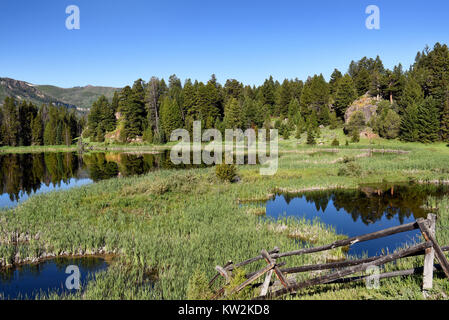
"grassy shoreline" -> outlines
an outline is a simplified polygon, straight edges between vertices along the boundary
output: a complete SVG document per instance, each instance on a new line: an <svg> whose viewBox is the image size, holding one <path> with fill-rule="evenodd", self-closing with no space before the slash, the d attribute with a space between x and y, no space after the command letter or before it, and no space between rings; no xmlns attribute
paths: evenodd
<svg viewBox="0 0 449 320"><path fill-rule="evenodd" d="M163 170L139 177L117 178L78 188L35 196L11 210L3 211L0 217L0 239L14 232L29 234L32 239L25 245L14 246L8 244L0 246L0 259L11 262L16 258L36 258L45 253L68 254L95 252L102 249L106 252L114 251L120 256L108 270L98 274L96 280L88 283L84 293L61 297L52 294L49 298L92 299L182 299L191 297L193 283L192 274L208 279L215 273L214 265L223 265L229 258L236 262L258 254L262 248L269 249L277 246L283 251L298 249L299 245L288 237L294 230L306 230L319 240L314 245L329 243L341 237L330 227L319 222L289 219L274 221L263 219L239 204L239 200L265 198L276 189L295 190L299 189L336 187L357 188L360 183L369 183L449 180L449 149L443 144L426 145L410 144L379 139L374 142L362 139L360 143L338 148L338 153L324 152L314 155L292 152L329 149L333 136L331 131L323 133L324 146L307 147L295 139L280 142L279 171L273 176L259 176L259 166L239 166L240 183L222 183L216 179L213 168L195 169L180 171ZM384 280L380 290L367 290L363 284L331 285L306 290L294 299L422 299L420 285L421 277ZM449 230L445 229L449 216L448 199L444 198L436 204L440 218L438 236L442 244L449 245ZM408 154L388 154L369 157L356 157L364 152L359 150L369 147L408 150ZM287 266L324 262L330 257L322 254L313 254L288 260ZM385 271L422 265L422 258L408 258L395 265L387 265ZM434 299L449 293L449 287L443 279L435 279ZM346 170L349 165L356 167L359 174ZM333 250L332 257L341 257L342 251ZM261 265L256 264L245 271L252 271ZM284 224L288 229L275 227ZM154 283L154 288L144 284Z"/></svg>

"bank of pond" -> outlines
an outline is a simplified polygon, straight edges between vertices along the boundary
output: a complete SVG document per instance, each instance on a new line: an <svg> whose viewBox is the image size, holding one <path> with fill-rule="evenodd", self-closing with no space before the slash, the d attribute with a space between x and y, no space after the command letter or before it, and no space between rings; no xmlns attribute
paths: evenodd
<svg viewBox="0 0 449 320"><path fill-rule="evenodd" d="M259 208L266 213L259 219L270 219L279 223L284 219L294 218L319 221L334 228L336 233L350 237L365 234L411 222L434 211L432 205L439 198L449 193L449 187L442 185L425 185L412 183L400 184L384 183L377 185L363 185L356 189L340 189L294 193L276 193L270 200L241 204L245 206ZM170 153L166 151L159 153L106 153L102 152L82 154L74 153L54 153L8 154L0 155L0 207L4 209L13 207L34 194L79 186L114 177L139 175L161 169L184 169L199 166L175 165L170 161ZM95 277L95 273L106 270L109 265L102 257L85 257L81 258L60 258L44 261L38 264L20 266L0 272L0 299L12 299L35 298L49 293L68 294L72 292L64 286L68 276L66 272L68 266L73 265L79 267L82 286ZM416 230L375 240L352 245L347 253L352 256L372 256L394 251L399 248L419 240L420 232ZM312 239L294 239L290 241L298 241L298 246L314 244Z"/></svg>

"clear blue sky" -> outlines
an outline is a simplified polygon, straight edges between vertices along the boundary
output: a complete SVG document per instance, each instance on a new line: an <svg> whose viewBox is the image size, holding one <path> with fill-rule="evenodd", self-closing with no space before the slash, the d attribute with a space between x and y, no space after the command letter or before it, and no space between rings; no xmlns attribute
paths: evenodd
<svg viewBox="0 0 449 320"><path fill-rule="evenodd" d="M323 73L327 78L335 67L345 72L350 61L379 54L388 68L402 61L406 68L412 63L417 52L427 44L431 46L436 42L449 43L449 0L369 0L333 0L255 1L233 0L222 1L118 0L0 0L0 77L10 77L38 84L52 84L64 87L91 85L124 86L139 78L147 80L153 75L166 78L175 72L181 79L189 78L207 81L214 72L221 84L228 78L235 78L247 84L260 84L271 74L275 79L294 78L306 79L308 75ZM69 31L65 26L65 8L72 4L78 5L81 12L81 29ZM371 4L378 5L381 15L381 30L369 30L365 28L365 8Z"/></svg>

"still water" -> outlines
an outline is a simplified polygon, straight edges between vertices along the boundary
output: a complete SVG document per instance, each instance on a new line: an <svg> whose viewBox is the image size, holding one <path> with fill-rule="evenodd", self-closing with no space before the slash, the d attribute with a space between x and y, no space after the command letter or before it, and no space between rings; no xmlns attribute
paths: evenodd
<svg viewBox="0 0 449 320"><path fill-rule="evenodd" d="M337 233L346 235L350 237L369 233L415 221L418 218L427 216L428 211L423 208L428 196L438 197L444 194L448 194L448 188L443 186L401 185L385 186L364 186L357 190L338 190L300 193L301 194L278 194L273 200L269 200L266 204L266 213L268 217L279 218L286 216L292 216L311 220L318 219L326 224L334 227ZM414 241L420 241L420 234L418 230L398 234L383 238L355 244L350 247L349 254L356 255L366 254L370 256L381 254L382 250L391 252L398 248Z"/></svg>
<svg viewBox="0 0 449 320"><path fill-rule="evenodd" d="M76 289L68 290L65 284L67 278L73 273L66 274L66 268L71 265L78 266L80 273L80 284L82 289L89 279L93 278L97 272L107 269L108 265L104 259L92 257L84 257L82 258L59 258L46 261L36 265L25 265L0 273L0 299L17 299L36 298L42 294L44 295L50 293L67 294L75 292Z"/></svg>
<svg viewBox="0 0 449 320"><path fill-rule="evenodd" d="M126 176L139 175L160 169L183 169L192 166L182 165L174 165L170 159L170 152L166 151L158 154L108 153L90 153L86 154L68 153L41 153L19 154L0 154L0 208L11 208L35 194L75 187L118 176Z"/></svg>

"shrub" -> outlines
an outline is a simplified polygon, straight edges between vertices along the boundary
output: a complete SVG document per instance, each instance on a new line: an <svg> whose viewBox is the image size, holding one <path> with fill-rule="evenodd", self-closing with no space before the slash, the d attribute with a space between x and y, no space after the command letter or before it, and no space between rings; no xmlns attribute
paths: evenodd
<svg viewBox="0 0 449 320"><path fill-rule="evenodd" d="M210 289L209 290L208 280L204 272L195 271L194 275L189 280L187 291L187 300L208 300L212 298L212 293Z"/></svg>
<svg viewBox="0 0 449 320"><path fill-rule="evenodd" d="M341 144L339 142L335 137L334 140L333 140L331 145L334 146L338 146Z"/></svg>
<svg viewBox="0 0 449 320"><path fill-rule="evenodd" d="M341 167L338 172L338 176L360 176L362 173L362 169L360 165L354 162L348 162Z"/></svg>
<svg viewBox="0 0 449 320"><path fill-rule="evenodd" d="M360 135L359 131L354 129L352 132L351 138L351 142L356 143L360 141Z"/></svg>
<svg viewBox="0 0 449 320"><path fill-rule="evenodd" d="M315 136L313 131L309 129L307 133L307 139L306 143L309 145L316 145L316 143Z"/></svg>
<svg viewBox="0 0 449 320"><path fill-rule="evenodd" d="M217 165L215 168L216 176L220 179L224 181L227 181L232 182L236 176L237 172L236 166L234 164L230 164L222 163L224 164Z"/></svg>

